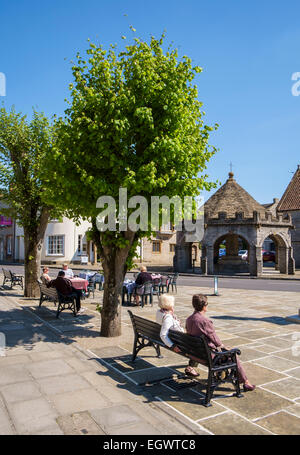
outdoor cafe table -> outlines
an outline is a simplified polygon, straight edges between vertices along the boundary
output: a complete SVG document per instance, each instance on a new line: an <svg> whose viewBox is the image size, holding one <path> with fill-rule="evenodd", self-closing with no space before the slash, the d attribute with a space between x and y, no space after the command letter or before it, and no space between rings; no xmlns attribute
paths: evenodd
<svg viewBox="0 0 300 455"><path fill-rule="evenodd" d="M88 280L76 277L77 278L73 278L69 280L71 281L73 287L78 290L85 290L87 293L88 282L89 284Z"/></svg>
<svg viewBox="0 0 300 455"><path fill-rule="evenodd" d="M129 300L130 301L131 301L131 297L136 286L135 281L131 280L125 280L123 283L122 300L122 304L124 304L125 294L127 294L127 304Z"/></svg>

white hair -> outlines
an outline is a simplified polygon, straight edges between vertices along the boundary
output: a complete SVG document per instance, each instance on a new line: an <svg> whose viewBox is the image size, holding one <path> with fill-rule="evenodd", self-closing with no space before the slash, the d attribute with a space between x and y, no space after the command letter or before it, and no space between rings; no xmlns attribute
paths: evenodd
<svg viewBox="0 0 300 455"><path fill-rule="evenodd" d="M175 301L174 297L169 295L164 294L160 296L158 306L162 309L170 310L174 308L174 305Z"/></svg>

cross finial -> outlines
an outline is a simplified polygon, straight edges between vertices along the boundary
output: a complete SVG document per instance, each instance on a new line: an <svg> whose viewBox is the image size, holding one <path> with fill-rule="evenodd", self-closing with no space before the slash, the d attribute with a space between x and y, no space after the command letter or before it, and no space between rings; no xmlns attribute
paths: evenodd
<svg viewBox="0 0 300 455"><path fill-rule="evenodd" d="M230 162L230 170L231 174L233 170L233 165L231 161Z"/></svg>

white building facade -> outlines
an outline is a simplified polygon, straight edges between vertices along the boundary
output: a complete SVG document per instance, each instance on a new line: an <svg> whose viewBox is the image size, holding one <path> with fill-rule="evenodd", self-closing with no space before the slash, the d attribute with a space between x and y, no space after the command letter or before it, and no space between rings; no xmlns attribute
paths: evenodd
<svg viewBox="0 0 300 455"><path fill-rule="evenodd" d="M87 221L82 221L80 225L78 226L70 219L63 217L61 219L51 220L48 224L45 234L41 260L42 260L42 263L49 264L53 263L58 264L65 263L77 263L86 262L83 258L87 258L88 262L93 263L97 260L96 253L93 242L87 240L86 233L91 226L91 224ZM15 260L18 262L24 262L24 243L23 228L16 224L15 241Z"/></svg>

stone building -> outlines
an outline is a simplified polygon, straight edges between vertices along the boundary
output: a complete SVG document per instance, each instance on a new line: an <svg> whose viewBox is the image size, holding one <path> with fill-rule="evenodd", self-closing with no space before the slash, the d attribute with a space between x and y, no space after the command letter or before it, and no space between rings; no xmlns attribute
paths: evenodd
<svg viewBox="0 0 300 455"><path fill-rule="evenodd" d="M282 197L277 207L277 211L285 215L288 214L290 215L295 229L291 231L291 239L296 268L300 268L300 164L298 167L292 179Z"/></svg>
<svg viewBox="0 0 300 455"><path fill-rule="evenodd" d="M156 232L156 234L149 239L145 238L141 239L141 244L138 252L139 256L136 258L136 262L140 262L146 265L154 265L173 266L173 260L175 252L176 242L176 232L172 226L162 226L160 230Z"/></svg>
<svg viewBox="0 0 300 455"><path fill-rule="evenodd" d="M10 217L6 217L0 214L0 262L12 262L14 258L14 246L15 226L14 222Z"/></svg>
<svg viewBox="0 0 300 455"><path fill-rule="evenodd" d="M229 177L225 184L204 204L204 236L201 242L202 250L201 268L203 274L224 274L247 273L254 276L261 276L263 267L262 254L262 247L266 238L270 238L275 243L278 271L285 274L294 274L295 270L291 241L290 230L294 228L289 214L277 214L275 210L270 210L259 203L235 181L233 173L229 173ZM183 241L185 236L181 235L176 248L175 267L177 271L185 271L192 267L191 261L193 244ZM248 250L248 259L242 259L238 254L240 249ZM226 244L226 255L219 258L219 249L222 244ZM274 199L273 204L278 203Z"/></svg>

